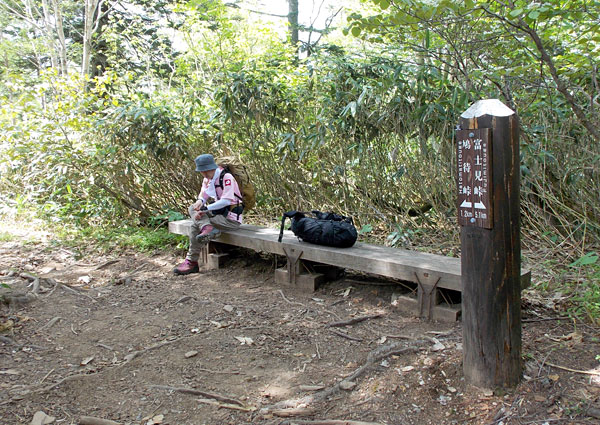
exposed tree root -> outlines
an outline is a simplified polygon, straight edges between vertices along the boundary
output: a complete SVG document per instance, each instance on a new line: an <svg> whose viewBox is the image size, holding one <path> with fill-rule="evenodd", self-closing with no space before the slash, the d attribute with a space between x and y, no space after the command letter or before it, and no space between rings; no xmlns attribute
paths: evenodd
<svg viewBox="0 0 600 425"><path fill-rule="evenodd" d="M375 364L388 357L394 355L413 353L419 350L418 345L423 344L425 340L418 340L410 343L409 347L400 343L395 343L380 347L370 352L364 364L356 369L352 374L336 384L310 395L295 399L285 400L260 409L261 415L272 414L276 411L281 414L288 410L292 413L292 409L305 409L309 406L323 400L340 391L366 372L371 367Z"/></svg>
<svg viewBox="0 0 600 425"><path fill-rule="evenodd" d="M236 405L242 407L246 407L242 402L236 399L227 396L223 396L218 394L210 393L192 388L184 387L173 387L161 385L151 385L150 388L164 389L165 390L178 392L186 394L197 395L211 399L217 400L223 402Z"/></svg>

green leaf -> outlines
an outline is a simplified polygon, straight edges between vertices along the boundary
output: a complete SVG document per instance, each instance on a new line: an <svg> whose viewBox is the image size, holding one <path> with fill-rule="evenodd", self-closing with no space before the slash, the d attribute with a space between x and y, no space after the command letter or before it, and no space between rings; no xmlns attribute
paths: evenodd
<svg viewBox="0 0 600 425"><path fill-rule="evenodd" d="M353 36L358 37L360 35L361 31L361 27L355 25L355 26L352 27L351 31L353 35Z"/></svg>
<svg viewBox="0 0 600 425"><path fill-rule="evenodd" d="M537 10L532 10L528 15L529 18L533 20L537 20L540 15L540 12Z"/></svg>
<svg viewBox="0 0 600 425"><path fill-rule="evenodd" d="M569 265L572 267L579 267L587 265L595 264L597 261L599 257L597 253L593 252L589 252L572 263Z"/></svg>
<svg viewBox="0 0 600 425"><path fill-rule="evenodd" d="M362 227L359 231L360 234L370 233L373 229L373 227L371 224L367 224L363 226Z"/></svg>
<svg viewBox="0 0 600 425"><path fill-rule="evenodd" d="M389 0L380 0L379 5L382 10L383 10L387 9L390 5L390 4Z"/></svg>
<svg viewBox="0 0 600 425"><path fill-rule="evenodd" d="M513 10L509 13L509 16L514 18L517 17L523 13L523 9L522 8L518 8Z"/></svg>

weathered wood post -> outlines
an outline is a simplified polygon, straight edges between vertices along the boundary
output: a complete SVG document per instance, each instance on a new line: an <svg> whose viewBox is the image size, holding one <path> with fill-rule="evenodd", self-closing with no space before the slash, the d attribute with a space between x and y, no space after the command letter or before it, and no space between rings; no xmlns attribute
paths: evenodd
<svg viewBox="0 0 600 425"><path fill-rule="evenodd" d="M463 370L468 383L484 388L513 387L520 381L522 372L521 357L520 207L519 123L516 113L495 98L476 102L461 115L457 132L458 157L458 216L461 238L461 254L463 329Z"/></svg>

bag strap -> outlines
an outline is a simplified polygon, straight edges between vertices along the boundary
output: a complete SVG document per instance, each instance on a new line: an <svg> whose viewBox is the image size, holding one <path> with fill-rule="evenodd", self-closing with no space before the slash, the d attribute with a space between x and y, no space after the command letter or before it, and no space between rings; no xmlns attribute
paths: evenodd
<svg viewBox="0 0 600 425"><path fill-rule="evenodd" d="M278 238L278 242L281 243L282 241L283 234L284 230L285 220L287 218L293 218L297 215L304 215L302 214L304 213L293 210L291 211L285 212L282 216L282 217L279 236Z"/></svg>
<svg viewBox="0 0 600 425"><path fill-rule="evenodd" d="M238 200L237 204L233 204L228 207L223 207L228 209L227 213L223 214L226 216L228 212L236 208L240 207L243 209L237 213L237 219L242 214L244 207L243 198L234 193L234 195ZM218 187L224 190L223 182L225 174L230 173L235 179L235 177L228 167L224 167L219 175L219 179L218 183L215 183L215 189ZM239 188L239 182L235 181L237 182ZM240 189L241 191L241 186Z"/></svg>

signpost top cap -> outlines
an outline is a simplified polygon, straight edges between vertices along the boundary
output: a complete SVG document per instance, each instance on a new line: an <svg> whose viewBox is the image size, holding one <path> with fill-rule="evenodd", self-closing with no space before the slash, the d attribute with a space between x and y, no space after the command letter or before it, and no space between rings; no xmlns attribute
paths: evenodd
<svg viewBox="0 0 600 425"><path fill-rule="evenodd" d="M499 100L497 99L483 99L485 100L480 100L471 105L461 116L461 118L470 119L479 117L484 115L488 115L500 117L510 116L516 113L508 107Z"/></svg>

